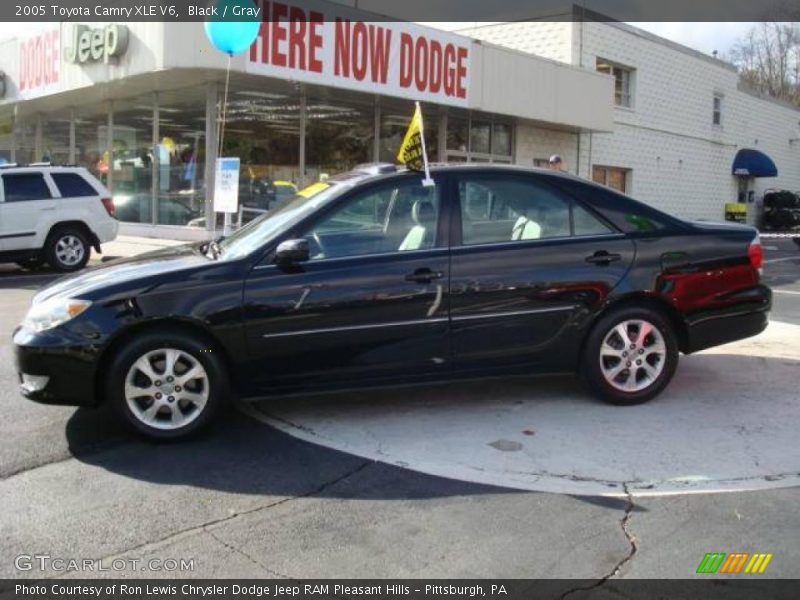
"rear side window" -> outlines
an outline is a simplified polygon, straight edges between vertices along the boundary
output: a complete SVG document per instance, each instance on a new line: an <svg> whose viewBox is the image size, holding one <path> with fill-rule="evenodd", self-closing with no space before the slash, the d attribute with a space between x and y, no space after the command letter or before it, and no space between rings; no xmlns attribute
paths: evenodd
<svg viewBox="0 0 800 600"><path fill-rule="evenodd" d="M569 179L560 179L553 182L556 186L584 201L621 231L625 233L644 233L660 231L671 228L682 228L680 221L650 206L602 186Z"/></svg>
<svg viewBox="0 0 800 600"><path fill-rule="evenodd" d="M564 195L533 180L516 177L505 178L494 175L475 175L462 178L459 185L462 222L462 245L501 243L539 239L608 234L614 232L609 227Z"/></svg>
<svg viewBox="0 0 800 600"><path fill-rule="evenodd" d="M18 202L49 199L52 198L51 192L44 179L42 173L22 173L18 174L7 174L2 176L5 202Z"/></svg>
<svg viewBox="0 0 800 600"><path fill-rule="evenodd" d="M97 192L83 177L75 173L52 173L51 175L62 197L63 198L96 196Z"/></svg>

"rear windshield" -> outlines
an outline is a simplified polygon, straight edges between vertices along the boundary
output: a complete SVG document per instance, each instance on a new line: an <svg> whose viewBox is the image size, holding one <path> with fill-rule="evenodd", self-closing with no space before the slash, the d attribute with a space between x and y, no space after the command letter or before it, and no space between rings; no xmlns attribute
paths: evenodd
<svg viewBox="0 0 800 600"><path fill-rule="evenodd" d="M63 198L72 197L77 197L96 196L97 192L83 177L75 173L50 173L60 193Z"/></svg>

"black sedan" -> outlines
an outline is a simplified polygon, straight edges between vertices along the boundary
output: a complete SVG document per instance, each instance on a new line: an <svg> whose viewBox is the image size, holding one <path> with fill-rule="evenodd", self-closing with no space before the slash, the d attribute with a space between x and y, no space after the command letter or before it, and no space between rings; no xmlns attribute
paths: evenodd
<svg viewBox="0 0 800 600"><path fill-rule="evenodd" d="M39 402L95 406L107 401L137 430L156 439L190 435L212 421L232 396L246 398L526 373L577 372L598 396L611 403L629 405L649 400L665 388L676 370L679 355L758 334L766 327L772 292L759 282L763 256L756 229L744 226L685 222L603 187L560 173L509 167L468 165L438 167L433 172L435 186L423 187L420 174L372 164L302 190L294 200L254 221L226 239L162 250L115 262L58 281L38 293L22 325L13 333L22 394Z"/></svg>

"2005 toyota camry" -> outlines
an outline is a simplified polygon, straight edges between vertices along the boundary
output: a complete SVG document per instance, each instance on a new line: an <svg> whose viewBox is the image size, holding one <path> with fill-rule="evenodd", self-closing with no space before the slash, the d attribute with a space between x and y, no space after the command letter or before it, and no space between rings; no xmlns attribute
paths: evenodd
<svg viewBox="0 0 800 600"><path fill-rule="evenodd" d="M61 279L38 293L14 340L22 394L45 403L88 405L110 402L129 425L152 438L175 438L191 434L211 422L233 395L244 398L524 373L577 372L598 396L614 404L636 404L652 398L665 388L677 368L678 356L760 333L766 326L772 292L759 282L763 255L756 230L742 225L685 222L603 187L560 173L500 166L444 166L433 169L434 187L423 187L421 175L388 165L369 165L305 189L292 201L224 239L152 252Z"/></svg>

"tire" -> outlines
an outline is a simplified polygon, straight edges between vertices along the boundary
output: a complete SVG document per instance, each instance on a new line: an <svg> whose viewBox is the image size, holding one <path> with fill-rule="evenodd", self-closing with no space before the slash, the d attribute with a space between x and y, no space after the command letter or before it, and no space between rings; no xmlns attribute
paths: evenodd
<svg viewBox="0 0 800 600"><path fill-rule="evenodd" d="M34 270L38 269L44 265L45 261L41 254L36 254L38 255L31 256L24 260L16 261L17 265L24 269L30 270Z"/></svg>
<svg viewBox="0 0 800 600"><path fill-rule="evenodd" d="M91 248L85 231L79 228L67 226L68 227L59 227L50 233L45 244L44 253L48 264L54 269L60 272L71 272L79 270L86 266L91 254Z"/></svg>
<svg viewBox="0 0 800 600"><path fill-rule="evenodd" d="M634 405L643 403L655 397L668 385L676 370L679 358L678 344L673 327L668 318L660 312L651 308L628 307L615 310L601 318L594 326L585 343L581 364L581 376L592 392L606 402L617 405ZM641 328L648 325L652 327L651 333L646 334L643 347L639 342ZM623 340L623 333L627 339Z"/></svg>
<svg viewBox="0 0 800 600"><path fill-rule="evenodd" d="M229 390L228 377L224 362L211 346L199 337L168 329L138 335L116 353L108 371L105 396L124 423L138 433L155 440L171 440L184 439L196 434L211 424L226 407ZM167 362L168 357L175 363L171 371ZM191 372L195 377L188 380L181 379Z"/></svg>

